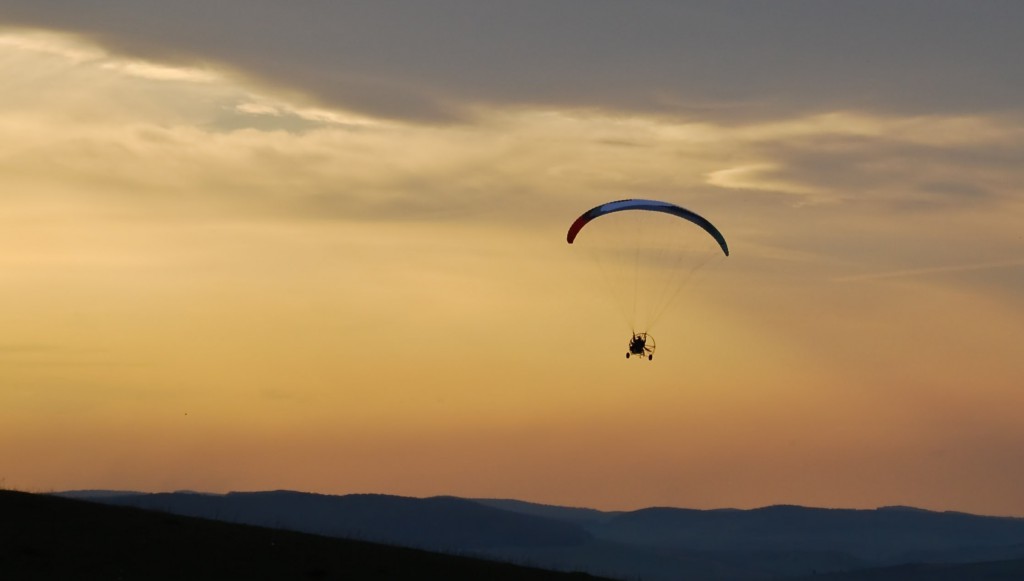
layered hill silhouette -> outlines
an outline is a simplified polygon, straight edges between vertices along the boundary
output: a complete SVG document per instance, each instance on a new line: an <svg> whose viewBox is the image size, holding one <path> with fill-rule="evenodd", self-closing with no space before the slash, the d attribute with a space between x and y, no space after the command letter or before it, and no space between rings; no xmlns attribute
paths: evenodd
<svg viewBox="0 0 1024 581"><path fill-rule="evenodd" d="M1024 579L1024 519L928 511L904 507L857 510L775 506L749 510L701 510L654 508L628 512L607 512L590 509L549 506L512 500L439 497L421 499L381 495L335 496L279 491L216 495L185 492L156 494L72 493L102 502L199 517L488 558L528 564L552 570L581 571L613 577L659 581L682 578L727 581L747 581L818 575L820 579L898 579L915 571L989 579Z"/></svg>
<svg viewBox="0 0 1024 581"><path fill-rule="evenodd" d="M596 579L590 575L562 573L504 563L365 542L333 538L279 529L250 526L37 494L0 490L0 579L33 580L73 579L78 580L253 580L332 579L380 581L423 579L522 581L561 581Z"/></svg>

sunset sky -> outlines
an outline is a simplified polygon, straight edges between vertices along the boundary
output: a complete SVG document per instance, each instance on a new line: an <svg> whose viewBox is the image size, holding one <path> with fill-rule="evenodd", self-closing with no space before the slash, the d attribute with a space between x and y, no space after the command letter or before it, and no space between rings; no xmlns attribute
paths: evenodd
<svg viewBox="0 0 1024 581"><path fill-rule="evenodd" d="M0 486L21 489L260 490L494 497L606 509L754 507L780 503L854 508L892 505L1024 516L1024 72L1024 4L1013 2L856 2L378 1L0 0ZM717 224L733 251L689 283L657 329L658 354L651 363L624 360L629 331L564 233L575 217L595 204L630 197L662 199L696 210Z"/></svg>

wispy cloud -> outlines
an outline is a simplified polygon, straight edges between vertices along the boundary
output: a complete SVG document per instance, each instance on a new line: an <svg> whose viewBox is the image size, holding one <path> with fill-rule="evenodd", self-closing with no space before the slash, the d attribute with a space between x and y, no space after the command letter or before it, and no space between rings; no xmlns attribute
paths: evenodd
<svg viewBox="0 0 1024 581"><path fill-rule="evenodd" d="M714 171L708 174L707 182L712 185L724 188L754 191L764 191L801 196L808 200L822 200L823 194L827 195L828 191L801 184L796 181L785 182L785 178L780 176L780 166L765 162L738 166Z"/></svg>
<svg viewBox="0 0 1024 581"><path fill-rule="evenodd" d="M832 280L838 282L847 282L868 281L916 277L932 275L1003 269L1024 266L1024 258L1001 261L987 262L968 264L946 265L903 269L862 274L839 277Z"/></svg>
<svg viewBox="0 0 1024 581"><path fill-rule="evenodd" d="M44 30L34 30L4 31L0 28L0 46L12 49L60 57L76 64L88 63L103 69L138 78L157 80L203 82L209 82L219 78L219 74L213 71L195 67L176 66L141 60L136 60L114 55L96 45L82 42L71 35Z"/></svg>

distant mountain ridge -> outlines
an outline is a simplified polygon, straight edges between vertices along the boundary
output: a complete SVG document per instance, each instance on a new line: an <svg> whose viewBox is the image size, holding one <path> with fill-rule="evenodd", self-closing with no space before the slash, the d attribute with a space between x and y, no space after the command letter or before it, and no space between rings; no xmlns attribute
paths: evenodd
<svg viewBox="0 0 1024 581"><path fill-rule="evenodd" d="M939 512L886 508L870 510L809 508L797 506L779 505L747 510L698 510L667 508L649 508L618 515L603 527L600 536L612 540L669 546L682 546L699 550L768 550L843 551L862 559L884 563L897 563L931 554L950 560L954 552L983 547L1007 547L1017 552L1024 541L1024 519L1009 517L985 517L956 512Z"/></svg>
<svg viewBox="0 0 1024 581"><path fill-rule="evenodd" d="M686 577L722 581L748 581L896 566L911 563L956 563L1024 559L1024 519L929 511L910 507L885 507L873 510L825 509L780 505L747 510L731 509L703 510L658 507L631 511L607 512L593 509L552 506L507 499L469 499L447 496L416 498L371 494L336 496L285 491L206 494L187 492L149 494L72 491L63 495L172 513L342 537L392 543L417 548L503 559L558 570L579 570L598 575L664 580Z"/></svg>
<svg viewBox="0 0 1024 581"><path fill-rule="evenodd" d="M331 536L397 544L410 547L462 552L501 547L561 546L588 542L592 536L575 524L487 507L469 500L453 497L413 498L373 494L334 496L286 491L265 492L233 492L223 495L188 493L165 493L118 496L105 495L96 499L103 502L245 524L259 525Z"/></svg>

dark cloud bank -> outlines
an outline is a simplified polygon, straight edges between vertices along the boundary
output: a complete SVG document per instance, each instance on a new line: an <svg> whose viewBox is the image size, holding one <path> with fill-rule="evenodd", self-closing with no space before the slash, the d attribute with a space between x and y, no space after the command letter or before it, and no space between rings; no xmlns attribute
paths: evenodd
<svg viewBox="0 0 1024 581"><path fill-rule="evenodd" d="M472 105L553 105L706 117L726 121L842 109L927 114L1019 109L1024 87L1024 68L1016 61L1024 51L1024 3L929 0L844 2L626 2L595 0L534 1L336 2L248 0L201 1L111 0L101 1L1 0L0 25L37 27L82 34L117 52L140 58L224 67L268 85L300 92L317 102L383 116L426 121L459 120Z"/></svg>

